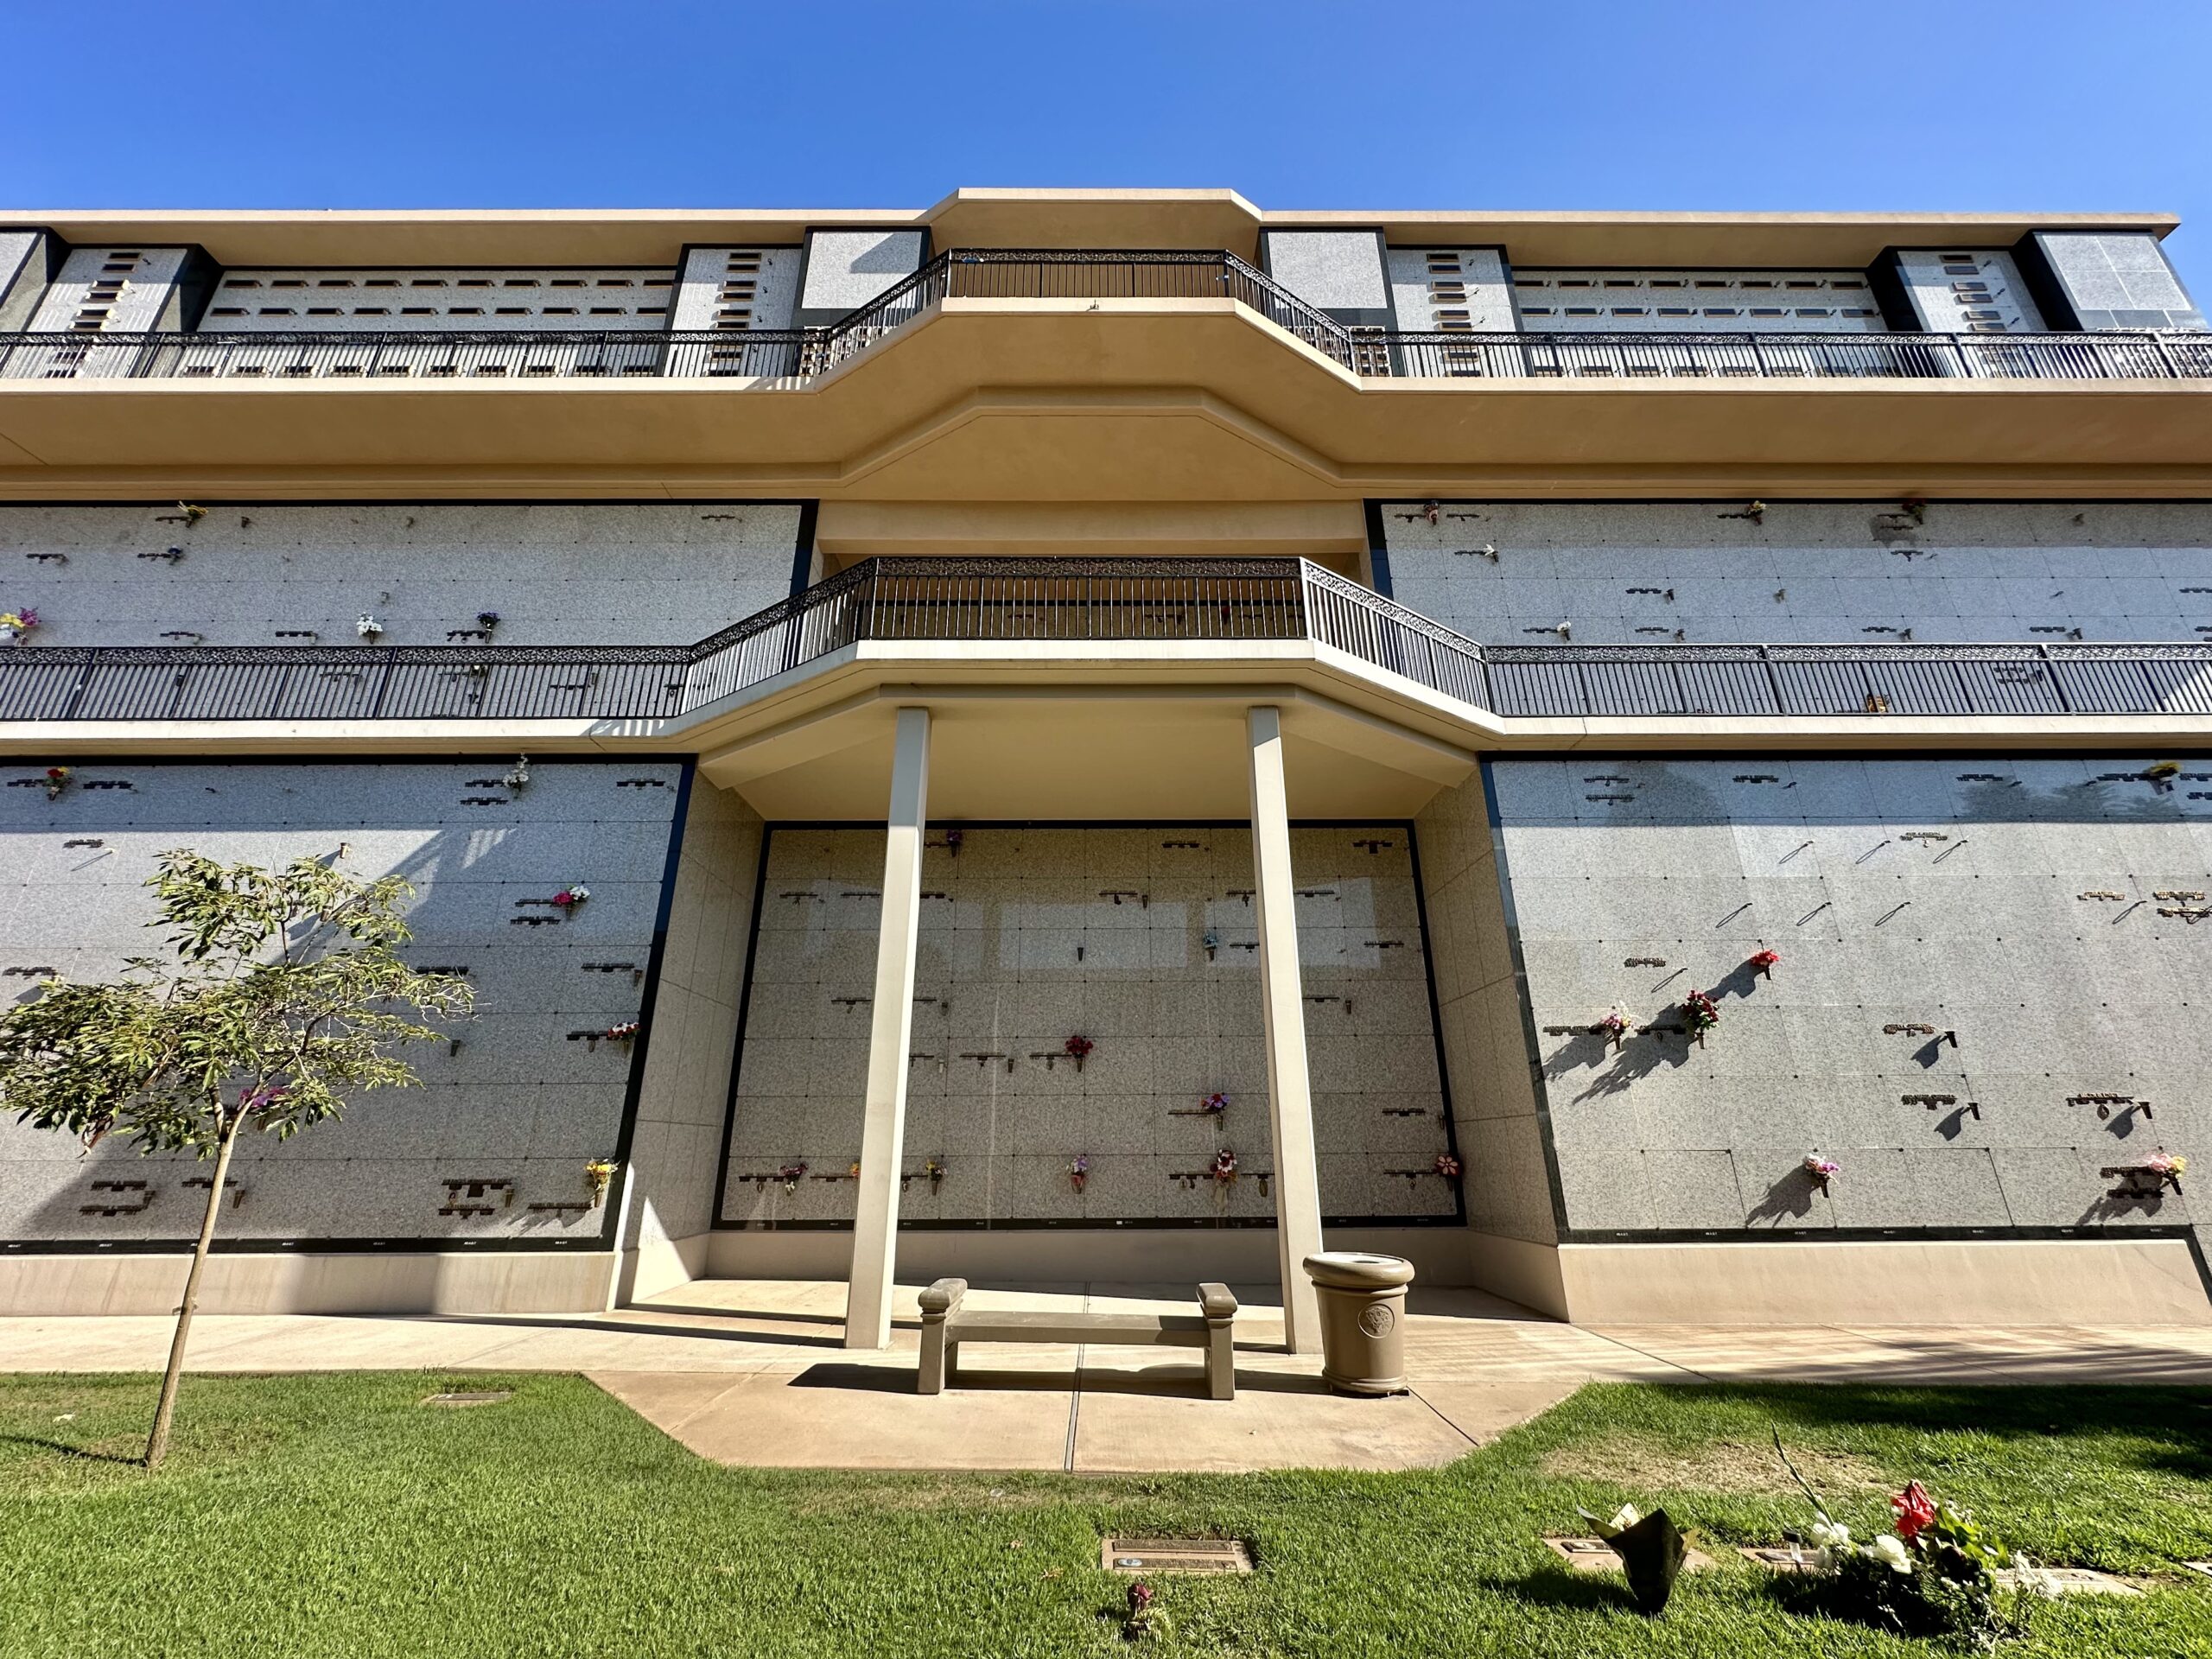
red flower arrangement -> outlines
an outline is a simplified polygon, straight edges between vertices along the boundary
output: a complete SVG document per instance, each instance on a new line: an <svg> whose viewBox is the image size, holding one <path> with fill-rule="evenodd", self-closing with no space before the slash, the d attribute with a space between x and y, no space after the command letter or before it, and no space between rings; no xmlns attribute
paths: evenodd
<svg viewBox="0 0 2212 1659"><path fill-rule="evenodd" d="M1224 1092L1214 1092L1205 1097L1201 1103L1201 1110L1206 1115L1219 1118L1224 1116L1229 1104L1229 1096Z"/></svg>
<svg viewBox="0 0 2212 1659"><path fill-rule="evenodd" d="M1716 1005L1710 995L1701 991L1691 991L1682 999L1686 1027L1701 1048L1704 1045L1705 1033L1719 1024L1720 1017Z"/></svg>
<svg viewBox="0 0 2212 1659"><path fill-rule="evenodd" d="M1065 1052L1073 1059L1079 1073L1082 1070L1085 1058L1093 1051L1095 1045L1091 1039L1081 1035L1071 1035L1065 1042Z"/></svg>
<svg viewBox="0 0 2212 1659"><path fill-rule="evenodd" d="M1127 1596L1128 1610L1122 1626L1124 1639L1134 1642L1153 1639L1166 1633L1166 1621L1154 1606L1155 1593L1151 1586L1138 1580L1128 1586Z"/></svg>
<svg viewBox="0 0 2212 1659"><path fill-rule="evenodd" d="M1937 1519L1936 1506L1921 1483L1914 1479L1904 1490L1890 1499L1898 1537L1909 1546Z"/></svg>
<svg viewBox="0 0 2212 1659"><path fill-rule="evenodd" d="M1772 969L1780 960L1779 953L1771 950L1762 949L1748 958L1747 965L1761 976L1770 977Z"/></svg>
<svg viewBox="0 0 2212 1659"><path fill-rule="evenodd" d="M1225 1186L1234 1182L1237 1175L1237 1160L1232 1150L1225 1147L1217 1153L1208 1173L1218 1185Z"/></svg>

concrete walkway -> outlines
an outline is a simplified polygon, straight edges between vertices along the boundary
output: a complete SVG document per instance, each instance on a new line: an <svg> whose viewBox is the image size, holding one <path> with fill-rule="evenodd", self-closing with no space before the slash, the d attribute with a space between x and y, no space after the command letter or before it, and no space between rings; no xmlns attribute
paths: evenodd
<svg viewBox="0 0 2212 1659"><path fill-rule="evenodd" d="M472 1317L204 1316L195 1323L189 1367L202 1373L385 1370L583 1372L703 1457L734 1465L927 1470L1036 1469L1090 1473L1320 1466L1387 1469L1447 1463L1594 1380L1959 1383L2162 1382L2212 1385L2212 1328L1724 1326L1580 1327L1550 1321L1477 1291L1415 1289L1408 1317L1410 1395L1382 1401L1338 1398L1319 1381L1319 1358L1285 1356L1271 1288L1238 1286L1238 1395L1232 1403L1205 1401L1195 1352L1147 1348L985 1346L963 1356L963 1383L937 1398L912 1393L918 1324L914 1285L899 1287L892 1351L855 1354L842 1348L843 1286L817 1281L701 1281L632 1307L598 1316ZM0 1319L0 1370L27 1371L153 1370L163 1362L171 1325L163 1318ZM1071 1284L969 1291L974 1306L1187 1311L1193 1298L1179 1287Z"/></svg>

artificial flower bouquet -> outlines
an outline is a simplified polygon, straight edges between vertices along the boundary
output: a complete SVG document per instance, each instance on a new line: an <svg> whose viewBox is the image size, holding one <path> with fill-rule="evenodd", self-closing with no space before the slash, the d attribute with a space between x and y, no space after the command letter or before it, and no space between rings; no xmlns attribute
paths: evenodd
<svg viewBox="0 0 2212 1659"><path fill-rule="evenodd" d="M1965 1510L1936 1498L1916 1479L1890 1499L1894 1529L1862 1544L1855 1541L1848 1526L1834 1522L1783 1452L1782 1460L1813 1503L1816 1518L1809 1535L1817 1550L1813 1590L1829 1611L1901 1636L1950 1637L1983 1647L2022 1631L2019 1592L2015 1590L2003 1606L1997 1570L2030 1567Z"/></svg>

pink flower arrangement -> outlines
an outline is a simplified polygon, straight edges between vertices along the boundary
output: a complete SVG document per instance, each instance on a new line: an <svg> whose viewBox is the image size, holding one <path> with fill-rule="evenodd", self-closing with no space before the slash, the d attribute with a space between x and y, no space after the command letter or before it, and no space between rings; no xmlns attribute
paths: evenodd
<svg viewBox="0 0 2212 1659"><path fill-rule="evenodd" d="M630 1042L635 1039L639 1030L639 1023L635 1021L626 1021L612 1026L606 1030L605 1036L606 1040L616 1042Z"/></svg>
<svg viewBox="0 0 2212 1659"><path fill-rule="evenodd" d="M266 1112L279 1107L289 1091L282 1085L263 1084L251 1089L241 1090L238 1106L243 1110L251 1112Z"/></svg>
<svg viewBox="0 0 2212 1659"><path fill-rule="evenodd" d="M1632 1019L1617 1007L1600 1018L1592 1029L1605 1035L1614 1047L1618 1048L1632 1028Z"/></svg>
<svg viewBox="0 0 2212 1659"><path fill-rule="evenodd" d="M1803 1161L1802 1166L1807 1175L1824 1192L1827 1190L1830 1180L1841 1171L1840 1164L1817 1154L1809 1154Z"/></svg>
<svg viewBox="0 0 2212 1659"><path fill-rule="evenodd" d="M1084 1192L1086 1185L1089 1168L1088 1154L1079 1153L1071 1159L1067 1167L1072 1190L1077 1193Z"/></svg>
<svg viewBox="0 0 2212 1659"><path fill-rule="evenodd" d="M1459 1160L1449 1153L1438 1154L1433 1167L1435 1173L1449 1181L1457 1181L1462 1176L1463 1167Z"/></svg>
<svg viewBox="0 0 2212 1659"><path fill-rule="evenodd" d="M777 1179L781 1181L787 1194L796 1193L799 1183L808 1173L809 1166L803 1161L783 1166L779 1171Z"/></svg>
<svg viewBox="0 0 2212 1659"><path fill-rule="evenodd" d="M1208 1095L1201 1101L1201 1110L1205 1114L1218 1118L1224 1116L1230 1103L1229 1097L1225 1093L1217 1091Z"/></svg>
<svg viewBox="0 0 2212 1659"><path fill-rule="evenodd" d="M589 889L582 884L569 884L554 896L550 903L564 912L571 912L589 899Z"/></svg>

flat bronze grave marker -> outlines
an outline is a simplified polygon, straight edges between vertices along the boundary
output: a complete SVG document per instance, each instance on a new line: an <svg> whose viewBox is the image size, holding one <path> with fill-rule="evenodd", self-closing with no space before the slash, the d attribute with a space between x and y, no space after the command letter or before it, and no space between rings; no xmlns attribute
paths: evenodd
<svg viewBox="0 0 2212 1659"><path fill-rule="evenodd" d="M1738 1553L1746 1560L1773 1571L1784 1573L1808 1573L1821 1571L1819 1552L1792 1546L1776 1547L1739 1547Z"/></svg>
<svg viewBox="0 0 2212 1659"><path fill-rule="evenodd" d="M1131 1574L1147 1573L1250 1573L1254 1568L1248 1545L1237 1539L1107 1538L1102 1541L1101 1565L1105 1570Z"/></svg>
<svg viewBox="0 0 2212 1659"><path fill-rule="evenodd" d="M1576 1571L1592 1573L1614 1573L1624 1571L1622 1562L1610 1544L1597 1537L1558 1537L1547 1535L1542 1541ZM1711 1558L1692 1548L1684 1558L1683 1572L1700 1572L1712 1567Z"/></svg>
<svg viewBox="0 0 2212 1659"><path fill-rule="evenodd" d="M2092 1568L2039 1566L2025 1569L1997 1569L1995 1575L1999 1583L2010 1588L2028 1590L2055 1596L2088 1595L2137 1597L2143 1592L2117 1577Z"/></svg>

